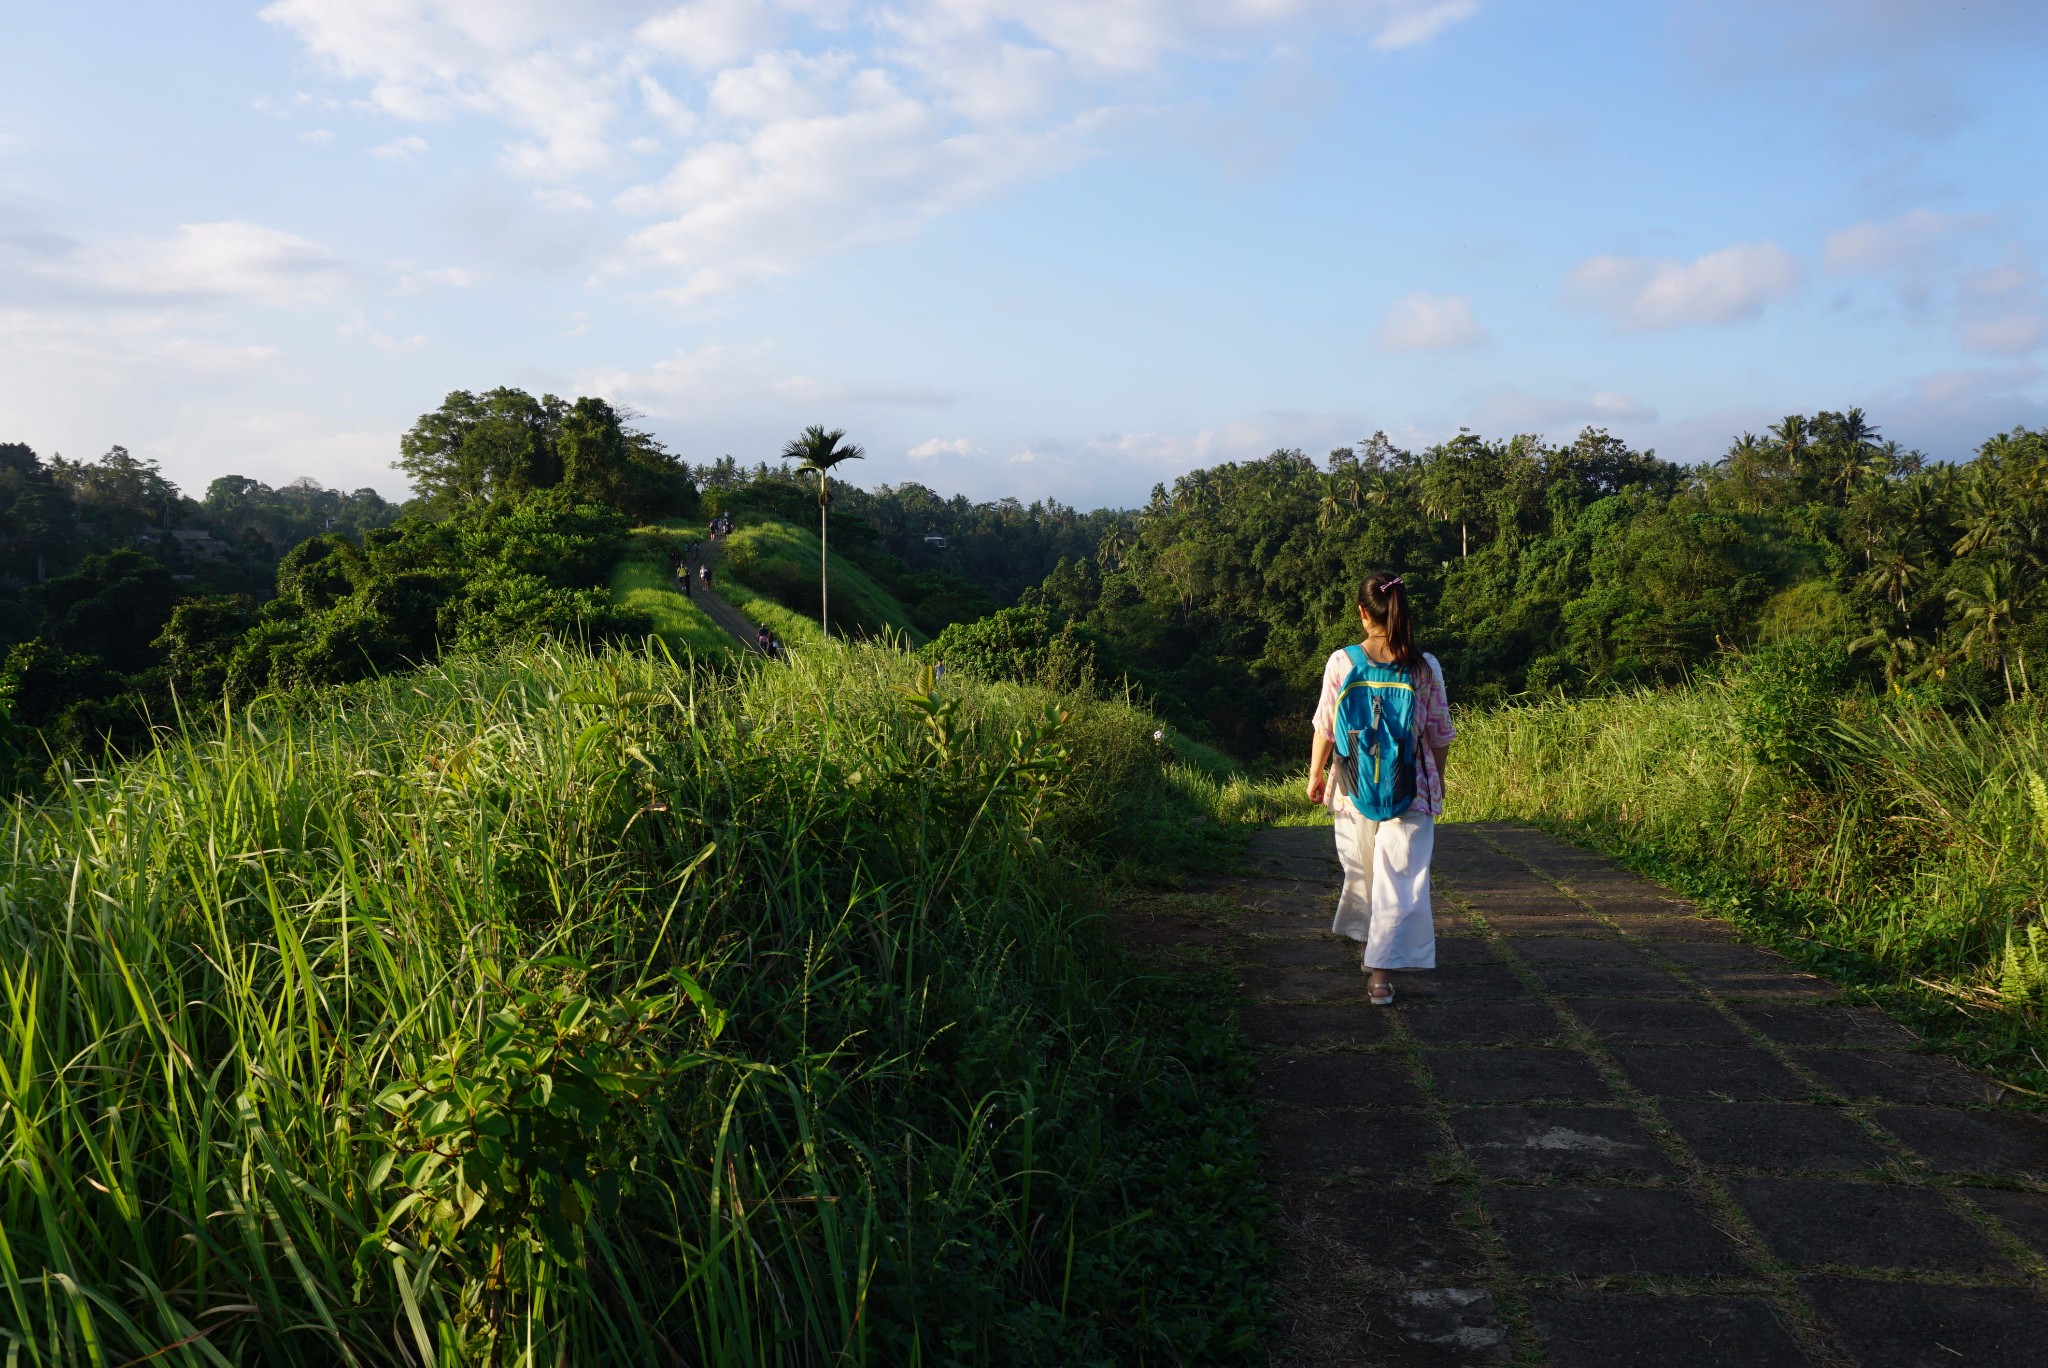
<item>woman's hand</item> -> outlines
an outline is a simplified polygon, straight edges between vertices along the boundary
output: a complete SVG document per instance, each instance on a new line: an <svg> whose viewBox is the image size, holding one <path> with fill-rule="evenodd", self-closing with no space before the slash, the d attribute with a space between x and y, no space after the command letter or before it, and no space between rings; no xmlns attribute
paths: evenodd
<svg viewBox="0 0 2048 1368"><path fill-rule="evenodd" d="M1309 801L1320 804L1324 801L1328 771L1335 742L1329 737L1318 731L1313 737L1309 775L1306 788L1306 795Z"/></svg>

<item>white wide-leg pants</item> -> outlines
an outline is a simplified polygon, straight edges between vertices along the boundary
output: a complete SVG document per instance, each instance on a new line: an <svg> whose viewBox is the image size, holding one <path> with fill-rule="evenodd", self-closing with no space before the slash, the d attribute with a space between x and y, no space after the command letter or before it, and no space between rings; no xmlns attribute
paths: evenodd
<svg viewBox="0 0 2048 1368"><path fill-rule="evenodd" d="M1430 869L1434 840L1434 817L1413 813L1378 822L1363 817L1346 797L1333 804L1336 850L1345 875L1333 923L1333 932L1364 943L1364 969L1429 969L1435 967L1434 931L1430 898Z"/></svg>

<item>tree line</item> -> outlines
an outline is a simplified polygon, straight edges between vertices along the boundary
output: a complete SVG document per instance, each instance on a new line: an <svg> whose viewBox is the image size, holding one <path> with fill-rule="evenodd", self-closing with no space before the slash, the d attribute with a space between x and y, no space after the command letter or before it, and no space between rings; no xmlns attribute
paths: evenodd
<svg viewBox="0 0 2048 1368"><path fill-rule="evenodd" d="M207 708L273 691L347 682L433 660L443 648L547 635L616 636L645 626L613 605L605 586L634 520L694 513L698 498L688 468L601 398L561 399L502 388L479 395L455 391L403 435L397 464L410 477L416 497L398 508L365 489L347 497L303 481L276 491L240 476L215 479L203 501L185 500L153 464L117 448L96 465L42 464L24 447L0 447L0 527L13 615L0 620L12 632L0 676L0 749L12 783L32 782L53 759L135 749L183 708Z"/></svg>
<svg viewBox="0 0 2048 1368"><path fill-rule="evenodd" d="M1105 533L1093 555L1065 557L1013 610L946 633L932 649L949 661L1009 673L1083 655L1091 671L1138 680L1182 720L1247 755L1298 749L1324 656L1356 634L1351 595L1366 571L1386 567L1405 576L1459 701L1484 705L1519 695L1592 692L1675 681L1743 653L1794 642L1829 657L1829 675L1942 702L1997 706L2029 697L2048 647L2048 433L2019 429L1990 438L1969 461L1940 464L1885 439L1861 410L1790 416L1763 434L1742 434L1718 462L1680 466L1591 428L1569 444L1468 434L1414 453L1379 435L1315 461L1296 449L1196 471L1155 489L1146 506Z"/></svg>

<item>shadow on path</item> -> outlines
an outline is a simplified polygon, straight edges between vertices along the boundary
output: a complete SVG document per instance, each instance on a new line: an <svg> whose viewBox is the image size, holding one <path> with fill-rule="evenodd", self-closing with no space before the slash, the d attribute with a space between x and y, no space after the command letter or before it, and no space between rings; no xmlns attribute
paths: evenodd
<svg viewBox="0 0 2048 1368"><path fill-rule="evenodd" d="M1370 1007L1356 945L1327 934L1339 878L1327 827L1266 831L1253 845L1260 876L1230 883L1233 917L1182 938L1241 961L1244 1026L1260 1049L1268 1176L1283 1212L1273 1240L1282 1323L1275 1363L1327 1365L1553 1364L1565 1368L1815 1365L2038 1364L2048 1361L2048 1118L2007 1107L2000 1086L1935 1053L1875 1009L1842 1004L1833 985L1803 974L1658 885L1533 829L1509 824L1440 825L1435 856L1440 968L1399 976L1396 1006Z"/></svg>

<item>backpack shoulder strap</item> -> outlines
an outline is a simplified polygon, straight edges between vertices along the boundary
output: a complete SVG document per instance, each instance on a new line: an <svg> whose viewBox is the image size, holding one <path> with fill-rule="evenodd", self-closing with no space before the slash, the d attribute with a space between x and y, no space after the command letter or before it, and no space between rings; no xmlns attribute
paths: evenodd
<svg viewBox="0 0 2048 1368"><path fill-rule="evenodd" d="M1344 648L1354 670L1362 671L1367 668L1368 660L1362 646L1357 644L1352 644Z"/></svg>

